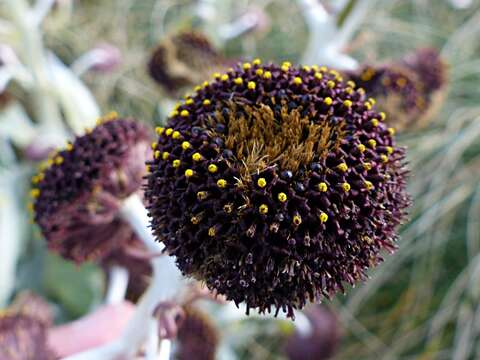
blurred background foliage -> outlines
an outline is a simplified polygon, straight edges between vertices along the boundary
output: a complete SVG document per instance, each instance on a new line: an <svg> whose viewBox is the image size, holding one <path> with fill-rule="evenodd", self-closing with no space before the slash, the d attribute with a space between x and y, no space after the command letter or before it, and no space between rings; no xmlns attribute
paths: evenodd
<svg viewBox="0 0 480 360"><path fill-rule="evenodd" d="M398 57L418 47L431 46L438 48L449 65L449 87L441 110L427 129L400 135L399 142L408 147L412 175L410 188L414 201L409 223L403 228L398 252L371 272L371 280L348 291L345 296L338 296L328 305L335 310L341 324L342 338L336 359L480 359L480 43L480 1L475 1L467 10L456 9L446 0L382 0L376 2L349 48L354 57L362 62L378 61ZM70 64L82 54L100 43L111 43L122 51L122 64L109 74L87 73L83 78L105 113L111 110L152 123L162 123L162 114L169 112L171 101L146 74L146 63L154 47L167 33L198 26L193 15L195 1L143 0L76 0L70 17L59 11L50 15L44 26L46 43L66 64ZM15 291L30 287L44 295L55 305L59 322L79 317L101 301L105 281L102 272L93 265L78 267L46 252L44 243L35 227L22 227L27 241L19 263ZM264 29L223 43L223 52L230 57L250 59L256 57L265 60L298 62L307 41L308 31L296 2L287 0L225 0L221 22L233 21L253 6L265 11L270 24ZM279 359L283 338L291 329L285 322L248 320L230 329L237 339L233 343L242 359ZM30 171L27 166L14 184L19 194L26 193ZM19 204L20 223L26 222L25 198ZM215 28L202 28L219 45Z"/></svg>

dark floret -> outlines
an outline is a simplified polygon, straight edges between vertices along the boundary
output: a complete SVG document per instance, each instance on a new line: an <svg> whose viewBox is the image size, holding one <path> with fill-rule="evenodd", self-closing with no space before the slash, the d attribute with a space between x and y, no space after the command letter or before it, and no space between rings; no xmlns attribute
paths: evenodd
<svg viewBox="0 0 480 360"><path fill-rule="evenodd" d="M263 66L257 59L216 77L215 81L204 86L173 111L166 127L156 129L159 136L145 193L155 236L164 243L183 273L206 283L209 288L238 303L245 302L248 308L256 308L260 311L282 310L293 317L293 309L303 307L308 301L318 301L344 289L344 283L352 284L365 278L366 270L381 261L381 250L393 251L396 247L396 227L404 220L409 198L405 191L404 150L396 145L392 135L394 131L385 124L386 115L376 111L372 102L350 82L344 83L337 72L315 67L296 68L287 63L280 66L271 64Z"/></svg>
<svg viewBox="0 0 480 360"><path fill-rule="evenodd" d="M117 215L122 200L141 189L142 178L146 172L144 163L150 152L150 133L144 125L132 119L118 119L114 113L85 135L78 137L63 150L54 155L39 174L33 178L34 187L32 190L34 217L48 243L48 247L68 259L80 262L87 260L100 260L113 252L132 242L133 233L129 225Z"/></svg>

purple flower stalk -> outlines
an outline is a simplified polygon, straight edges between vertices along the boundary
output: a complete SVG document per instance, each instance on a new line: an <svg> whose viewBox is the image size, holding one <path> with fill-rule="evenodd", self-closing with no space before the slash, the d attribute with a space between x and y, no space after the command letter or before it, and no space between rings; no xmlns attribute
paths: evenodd
<svg viewBox="0 0 480 360"><path fill-rule="evenodd" d="M404 165L404 149L396 146L393 136L394 130L385 124L386 114L376 111L373 100L351 82L344 82L338 72L322 67L297 68L286 62L279 66L272 64L264 65L257 59L222 74L216 74L214 82L206 82L174 109L165 128L156 128L159 139L155 146L154 159L148 163L151 170L145 192L154 234L176 258L177 264L183 273L206 283L208 287L238 304L244 302L247 308L257 308L260 312L284 310L291 318L295 310L344 290L344 283L352 284L365 278L366 270L381 261L380 250L394 251L397 236L396 228L405 218L406 209L410 201L405 189L407 171Z"/></svg>

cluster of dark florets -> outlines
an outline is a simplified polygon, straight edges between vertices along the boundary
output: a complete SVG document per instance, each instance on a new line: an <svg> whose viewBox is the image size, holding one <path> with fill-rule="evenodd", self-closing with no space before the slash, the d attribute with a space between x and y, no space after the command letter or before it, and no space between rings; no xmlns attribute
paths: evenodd
<svg viewBox="0 0 480 360"><path fill-rule="evenodd" d="M4 312L0 314L0 359L11 360L53 360L58 358L51 349L47 346L47 330L52 321L51 314L46 303L36 296L29 295L23 296Z"/></svg>
<svg viewBox="0 0 480 360"><path fill-rule="evenodd" d="M101 120L98 126L84 135L78 137L63 150L53 155L32 180L34 188L32 190L34 217L48 243L49 248L67 259L79 262L87 260L101 260L116 250L126 247L135 242L136 238L129 225L117 215L122 200L140 189L145 171L145 161L151 152L150 147L150 131L140 123L132 119L118 119L116 114L111 114Z"/></svg>
<svg viewBox="0 0 480 360"><path fill-rule="evenodd" d="M152 54L148 64L148 70L151 77L167 92L175 94L186 87L191 87L205 80L215 71L219 71L228 67L230 62L219 53L210 42L206 36L198 32L186 31L167 36L157 47Z"/></svg>
<svg viewBox="0 0 480 360"><path fill-rule="evenodd" d="M349 79L353 81L359 86L365 89L368 94L376 98L378 108L391 114L389 123L400 130L419 127L424 125L431 119L439 105L446 83L446 66L437 51L433 49L421 49L397 61L379 65L365 65L357 71L349 72L343 74Z"/></svg>
<svg viewBox="0 0 480 360"><path fill-rule="evenodd" d="M301 308L309 301L317 301L344 289L344 283L352 284L364 278L366 270L381 260L380 250L394 251L397 227L404 220L409 198L405 191L404 149L396 146L393 136L395 130L385 124L386 114L376 111L373 100L352 82L344 82L338 72L322 67L292 67L290 63L262 65L259 59L239 66L223 74L215 74L215 81L205 84L174 109L165 128L157 128L158 138L145 192L154 234L176 260L183 273L206 283L209 288L237 303L246 302L247 310L254 307L261 311L282 310L292 317L294 308Z"/></svg>
<svg viewBox="0 0 480 360"><path fill-rule="evenodd" d="M207 314L198 309L191 306L184 307L184 317L179 328L177 337L178 341L178 345L176 353L176 357L180 360L188 360L192 359L201 360L212 360L216 359L216 353L220 338L216 325L212 321Z"/></svg>

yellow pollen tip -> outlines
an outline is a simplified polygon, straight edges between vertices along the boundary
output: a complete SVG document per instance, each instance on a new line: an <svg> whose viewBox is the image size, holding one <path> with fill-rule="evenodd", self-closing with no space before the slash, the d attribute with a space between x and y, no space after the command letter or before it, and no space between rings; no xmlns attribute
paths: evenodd
<svg viewBox="0 0 480 360"><path fill-rule="evenodd" d="M325 223L328 219L328 215L326 213L322 212L321 212L319 216L319 219L321 223Z"/></svg>
<svg viewBox="0 0 480 360"><path fill-rule="evenodd" d="M168 159L170 154L168 153L170 152L163 152L162 157L163 160L167 160Z"/></svg>
<svg viewBox="0 0 480 360"><path fill-rule="evenodd" d="M217 165L213 164L210 164L208 167L208 171L211 173L215 173L219 170L218 169Z"/></svg>
<svg viewBox="0 0 480 360"><path fill-rule="evenodd" d="M211 103L212 102L208 99L206 99L203 101L203 105L206 106L210 105Z"/></svg>
<svg viewBox="0 0 480 360"><path fill-rule="evenodd" d="M221 188L225 188L227 185L227 181L224 179L219 179L217 182L217 186Z"/></svg>
<svg viewBox="0 0 480 360"><path fill-rule="evenodd" d="M267 184L267 182L265 178L260 178L257 180L257 184L260 188L264 188Z"/></svg>
<svg viewBox="0 0 480 360"><path fill-rule="evenodd" d="M379 123L378 119L372 119L371 122L374 127L376 127L380 124Z"/></svg>
<svg viewBox="0 0 480 360"><path fill-rule="evenodd" d="M261 59L257 58L253 60L252 63L254 65L260 65L261 63Z"/></svg>
<svg viewBox="0 0 480 360"><path fill-rule="evenodd" d="M221 74L217 72L215 72L214 74L213 72L213 77L216 79L221 77Z"/></svg>
<svg viewBox="0 0 480 360"><path fill-rule="evenodd" d="M204 81L202 84L203 87L207 87L209 84L209 82L208 81Z"/></svg>
<svg viewBox="0 0 480 360"><path fill-rule="evenodd" d="M32 189L31 188L30 195L33 198L38 198L40 194L40 190L36 188Z"/></svg>
<svg viewBox="0 0 480 360"><path fill-rule="evenodd" d="M321 72L325 72L329 69L325 66L321 66L320 69Z"/></svg>
<svg viewBox="0 0 480 360"><path fill-rule="evenodd" d="M332 88L336 87L335 86L335 82L331 80L330 79L327 83L327 87Z"/></svg>
<svg viewBox="0 0 480 360"><path fill-rule="evenodd" d="M387 146L386 149L387 152L390 156L394 151L393 147L389 146Z"/></svg>
<svg viewBox="0 0 480 360"><path fill-rule="evenodd" d="M347 106L345 107L350 108L352 105L353 104L351 100L346 100L343 102L344 106Z"/></svg>
<svg viewBox="0 0 480 360"><path fill-rule="evenodd" d="M328 187L326 183L324 182L320 182L317 187L320 192L326 192L328 189Z"/></svg>
<svg viewBox="0 0 480 360"><path fill-rule="evenodd" d="M302 79L299 77L295 77L293 81L295 83L293 84L300 85L302 84Z"/></svg>
<svg viewBox="0 0 480 360"><path fill-rule="evenodd" d="M202 156L201 154L197 152L198 153L194 153L192 156L192 160L194 161L198 161L197 162L202 160Z"/></svg>
<svg viewBox="0 0 480 360"><path fill-rule="evenodd" d="M287 201L287 195L284 193L282 192L278 194L278 199L281 203L282 201L282 203Z"/></svg>
<svg viewBox="0 0 480 360"><path fill-rule="evenodd" d="M350 88L355 88L356 85L355 82L354 82L350 80L346 82L347 86L352 87Z"/></svg>
<svg viewBox="0 0 480 360"><path fill-rule="evenodd" d="M249 81L247 87L248 85L248 89L253 90L256 88L256 83L252 81Z"/></svg>
<svg viewBox="0 0 480 360"><path fill-rule="evenodd" d="M194 175L194 171L192 169L189 169L185 170L185 176L188 178L193 176Z"/></svg>
<svg viewBox="0 0 480 360"><path fill-rule="evenodd" d="M154 150L157 148L158 144L156 142L152 142L151 145L151 149Z"/></svg>
<svg viewBox="0 0 480 360"><path fill-rule="evenodd" d="M264 74L264 70L260 68L255 71L256 75L260 76Z"/></svg>
<svg viewBox="0 0 480 360"><path fill-rule="evenodd" d="M182 117L188 117L189 115L189 111L184 109L184 110L181 111L180 114Z"/></svg>
<svg viewBox="0 0 480 360"><path fill-rule="evenodd" d="M172 134L172 138L175 139L177 139L181 137L181 135L179 131L174 131Z"/></svg>
<svg viewBox="0 0 480 360"><path fill-rule="evenodd" d="M388 132L391 136L395 135L396 131L393 127L389 127L391 128L388 128Z"/></svg>
<svg viewBox="0 0 480 360"><path fill-rule="evenodd" d="M321 73L317 72L314 74L314 78L319 80L323 79L323 75Z"/></svg>
<svg viewBox="0 0 480 360"><path fill-rule="evenodd" d="M60 156L56 156L54 159L54 163L57 165L61 165L64 161L64 158Z"/></svg>
<svg viewBox="0 0 480 360"><path fill-rule="evenodd" d="M368 140L368 143L370 147L375 148L377 143L376 140L372 139Z"/></svg>
<svg viewBox="0 0 480 360"><path fill-rule="evenodd" d="M168 128L167 130L166 128L165 134L166 136L170 136L173 132L174 130L172 128Z"/></svg>
<svg viewBox="0 0 480 360"><path fill-rule="evenodd" d="M364 105L367 110L371 110L372 106L369 102L365 102Z"/></svg>
<svg viewBox="0 0 480 360"><path fill-rule="evenodd" d="M287 61L284 61L282 64L282 66L291 67L292 66L291 62Z"/></svg>
<svg viewBox="0 0 480 360"><path fill-rule="evenodd" d="M249 70L251 68L251 64L249 63L244 63L242 66L244 70Z"/></svg>
<svg viewBox="0 0 480 360"><path fill-rule="evenodd" d="M188 105L192 105L194 102L194 100L190 98L186 100L185 104Z"/></svg>
<svg viewBox="0 0 480 360"><path fill-rule="evenodd" d="M368 100L372 105L375 105L376 104L376 100L375 99L370 97Z"/></svg>
<svg viewBox="0 0 480 360"><path fill-rule="evenodd" d="M174 117L178 115L179 114L177 110L174 110L170 112L169 117Z"/></svg>
<svg viewBox="0 0 480 360"><path fill-rule="evenodd" d="M352 186L348 183L346 182L342 184L342 189L346 192L350 191L351 187Z"/></svg>
<svg viewBox="0 0 480 360"><path fill-rule="evenodd" d="M208 231L208 235L211 237L214 237L216 235L216 231L215 227L210 227Z"/></svg>
<svg viewBox="0 0 480 360"><path fill-rule="evenodd" d="M200 85L198 85L194 87L194 91L198 92L199 91L202 89Z"/></svg>
<svg viewBox="0 0 480 360"><path fill-rule="evenodd" d="M204 191L200 191L198 192L197 193L197 198L198 200L202 200L206 199L207 195L208 194Z"/></svg>
<svg viewBox="0 0 480 360"><path fill-rule="evenodd" d="M234 83L237 85L239 85L243 84L243 79L240 77L238 77L234 79Z"/></svg>
<svg viewBox="0 0 480 360"><path fill-rule="evenodd" d="M266 71L263 75L264 78L267 79L271 79L272 77L272 75L270 71Z"/></svg>
<svg viewBox="0 0 480 360"><path fill-rule="evenodd" d="M262 214L267 214L269 209L268 210L268 206L265 204L263 204L259 206L259 212Z"/></svg>
<svg viewBox="0 0 480 360"><path fill-rule="evenodd" d="M162 135L164 133L165 129L164 127L157 127L156 126L155 131L157 135Z"/></svg>
<svg viewBox="0 0 480 360"><path fill-rule="evenodd" d="M388 161L388 156L384 154L380 155L380 158L382 162L387 163Z"/></svg>
<svg viewBox="0 0 480 360"><path fill-rule="evenodd" d="M176 168L180 166L181 162L181 161L177 159L173 161L172 164L173 167Z"/></svg>
<svg viewBox="0 0 480 360"><path fill-rule="evenodd" d="M310 66L306 66L306 65L302 67L303 70L308 72L312 69L311 68Z"/></svg>
<svg viewBox="0 0 480 360"><path fill-rule="evenodd" d="M198 217L194 216L190 218L190 220L192 224L196 225L199 224L200 220Z"/></svg>
<svg viewBox="0 0 480 360"><path fill-rule="evenodd" d="M223 81L228 81L229 77L228 74L223 74L222 76L221 74L220 80Z"/></svg>
<svg viewBox="0 0 480 360"><path fill-rule="evenodd" d="M182 142L182 146L181 144L183 150L186 150L190 148L191 146L191 144L187 141Z"/></svg>
<svg viewBox="0 0 480 360"><path fill-rule="evenodd" d="M363 165L364 169L368 171L372 169L372 166L370 162L365 162Z"/></svg>
<svg viewBox="0 0 480 360"><path fill-rule="evenodd" d="M72 143L67 143L66 147L66 151L70 152L71 151L72 151L74 147Z"/></svg>
<svg viewBox="0 0 480 360"><path fill-rule="evenodd" d="M380 117L383 122L386 118L386 116L385 112L380 112Z"/></svg>
<svg viewBox="0 0 480 360"><path fill-rule="evenodd" d="M300 215L295 215L293 218L293 223L298 226L299 225L302 223L302 219Z"/></svg>
<svg viewBox="0 0 480 360"><path fill-rule="evenodd" d="M332 98L328 97L327 96L324 100L324 103L328 106L330 106L333 102Z"/></svg>
<svg viewBox="0 0 480 360"><path fill-rule="evenodd" d="M159 152L158 150L154 152L154 158L157 159L159 158L161 153L160 154L160 150Z"/></svg>
<svg viewBox="0 0 480 360"><path fill-rule="evenodd" d="M348 167L346 163L342 163L338 165L337 168L339 170L342 172L346 172L348 169Z"/></svg>
<svg viewBox="0 0 480 360"><path fill-rule="evenodd" d="M359 144L358 146L357 144L357 148L361 153L365 152L366 148L364 144Z"/></svg>
<svg viewBox="0 0 480 360"><path fill-rule="evenodd" d="M373 183L369 181L365 181L364 184L366 189L369 190L373 189Z"/></svg>

